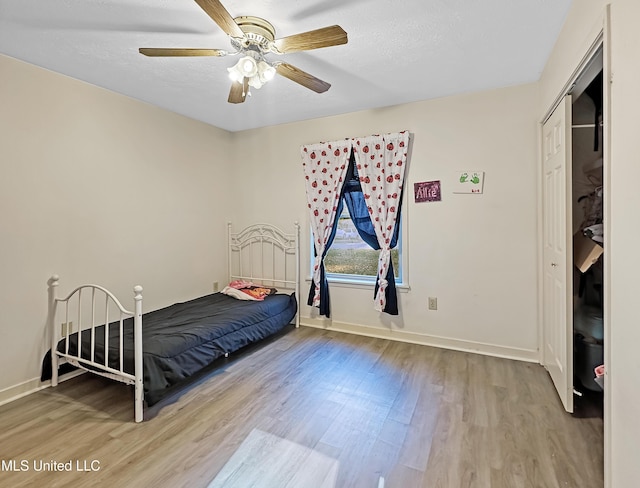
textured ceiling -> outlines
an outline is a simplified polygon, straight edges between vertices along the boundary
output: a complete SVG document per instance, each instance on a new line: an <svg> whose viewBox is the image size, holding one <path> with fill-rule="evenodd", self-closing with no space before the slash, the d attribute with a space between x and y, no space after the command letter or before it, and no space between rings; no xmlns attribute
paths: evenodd
<svg viewBox="0 0 640 488"><path fill-rule="evenodd" d="M230 83L226 68L235 64L237 57L149 58L138 53L138 47L193 47L232 50L228 37L193 0L0 0L0 53L97 85L230 131L241 130L536 81L540 75L572 0L264 0L259 2L244 0L222 0L231 16L250 15L266 18L275 26L278 38L339 23L348 34L349 44L277 57L332 84L330 91L319 95L279 75L252 95L244 104L227 104Z"/></svg>

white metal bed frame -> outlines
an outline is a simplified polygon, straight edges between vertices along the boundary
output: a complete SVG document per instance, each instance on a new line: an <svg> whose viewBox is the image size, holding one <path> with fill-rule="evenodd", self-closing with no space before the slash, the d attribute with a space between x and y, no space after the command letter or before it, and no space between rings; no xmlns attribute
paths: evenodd
<svg viewBox="0 0 640 488"><path fill-rule="evenodd" d="M56 293L60 277L54 274L48 281L48 326L51 336L51 359L52 371L51 386L57 386L60 380L58 373L59 366L68 363L80 369L134 386L134 400L135 422L142 422L144 417L143 353L142 342L142 286L136 285L134 289L134 312L125 309L118 299L106 288L93 284L80 285L63 298L57 298ZM248 280L264 286L279 286L295 291L298 307L295 318L295 326L300 327L300 311L299 223L294 222L295 232L289 235L271 224L254 224L236 233L232 232L231 223L228 223L228 264L229 280ZM104 362L96 362L95 338L96 328L110 323L109 310L116 308L118 317L113 322L119 322L119 356L117 369L109 365L109 335L105 327ZM134 374L127 373L124 369L123 336L123 321L132 316L134 320ZM69 308L72 303L77 305L76 330L78 334L76 354L69 353L69 338L73 333ZM81 331L91 335L90 360L82 357ZM60 307L64 307L64 331L59 330L56 325ZM90 295L91 302L90 311L82 311L82 296ZM101 299L104 304L104 317L96 317L96 302ZM60 339L66 340L63 353L56 350ZM293 258L293 277L290 262ZM270 255L265 255L265 250L270 250ZM89 315L89 324L84 323ZM238 267L233 266L237 259Z"/></svg>
<svg viewBox="0 0 640 488"><path fill-rule="evenodd" d="M232 224L228 222L228 256L229 280L243 280L255 282L264 286L283 287L294 291L298 302L300 301L299 225L297 220L294 224L295 234L286 234L278 228L270 224L258 224L252 225L236 233L232 232ZM291 255L294 259L294 273L292 278L289 264ZM296 328L300 325L299 305L296 315ZM270 264L270 274L265 271L265 263ZM265 250L271 249L271 256L265 256ZM282 263L276 262L279 254L283 259ZM255 252L256 248L260 252L257 260ZM238 266L234 267L235 258L237 258ZM278 270L283 274L278 276Z"/></svg>

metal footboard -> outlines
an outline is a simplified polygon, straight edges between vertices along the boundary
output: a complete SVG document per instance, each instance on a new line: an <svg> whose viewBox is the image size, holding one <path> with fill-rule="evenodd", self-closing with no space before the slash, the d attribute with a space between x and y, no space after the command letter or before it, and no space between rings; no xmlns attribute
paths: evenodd
<svg viewBox="0 0 640 488"><path fill-rule="evenodd" d="M49 279L49 303L48 324L51 335L52 386L58 386L58 367L66 362L81 369L135 386L135 422L143 421L143 403L144 399L143 380L142 336L142 286L134 286L135 308L133 312L127 310L111 292L100 286L92 284L80 285L64 298L56 298L56 290L59 284L59 277L55 275ZM124 320L133 317L134 357L134 374L125 371L124 347ZM109 344L110 336L109 332L115 323L117 344ZM101 328L104 339L101 344L96 342L96 331ZM61 330L57 329L57 317L63 320ZM74 337L76 342L75 352L69 347ZM83 337L90 337L89 345L83 345ZM64 341L63 351L57 350L60 340ZM116 361L110 360L113 355L113 351L117 351L118 357ZM110 310L115 312L115 316L110 314Z"/></svg>

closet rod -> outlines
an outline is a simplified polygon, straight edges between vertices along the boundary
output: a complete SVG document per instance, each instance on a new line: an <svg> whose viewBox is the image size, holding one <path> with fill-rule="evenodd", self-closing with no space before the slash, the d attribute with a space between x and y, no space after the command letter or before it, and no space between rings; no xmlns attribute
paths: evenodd
<svg viewBox="0 0 640 488"><path fill-rule="evenodd" d="M593 124L580 124L576 125L572 125L572 128L593 128L597 125ZM598 125L601 127L604 125L601 123Z"/></svg>

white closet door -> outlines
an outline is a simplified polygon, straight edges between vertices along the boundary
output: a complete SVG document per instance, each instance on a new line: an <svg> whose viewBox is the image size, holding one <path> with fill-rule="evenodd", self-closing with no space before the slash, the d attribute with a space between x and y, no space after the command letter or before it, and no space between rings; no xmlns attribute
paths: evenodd
<svg viewBox="0 0 640 488"><path fill-rule="evenodd" d="M571 206L571 111L571 96L566 96L543 127L543 237L544 241L543 262L543 311L544 365L551 377L566 411L573 412L573 341L572 298L568 286L571 281L571 241L571 222L568 217Z"/></svg>

